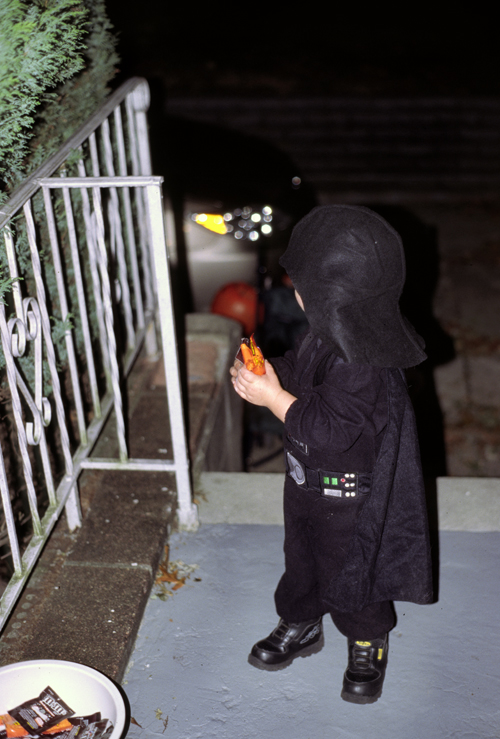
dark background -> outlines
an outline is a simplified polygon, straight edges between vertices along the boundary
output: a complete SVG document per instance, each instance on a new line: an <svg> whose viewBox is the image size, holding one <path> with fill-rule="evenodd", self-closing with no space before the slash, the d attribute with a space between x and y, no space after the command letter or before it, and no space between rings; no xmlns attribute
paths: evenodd
<svg viewBox="0 0 500 739"><path fill-rule="evenodd" d="M161 80L167 93L177 96L230 94L284 96L310 95L373 96L487 96L500 94L498 29L492 11L475 11L472 4L372 3L328 4L329 14L320 3L303 3L299 13L290 4L282 11L271 10L264 5L177 3L160 0L127 1L107 0L108 13L120 39L119 49L122 59L120 79L135 74Z"/></svg>
<svg viewBox="0 0 500 739"><path fill-rule="evenodd" d="M408 274L405 309L426 340L429 360L412 379L425 469L429 477L446 474L499 476L500 472L498 409L493 401L486 408L494 424L483 422L484 411L470 391L470 384L453 394L454 373L442 375L441 387L449 388L444 427L433 378L434 366L448 366L455 350L460 367L475 367L474 361L496 361L498 337L486 319L498 312L495 270L486 259L500 259L496 224L500 222L500 46L494 11L484 12L484 6L398 2L334 4L302 3L298 12L290 4L280 11L259 5L211 5L175 4L161 0L106 0L109 15L119 37L120 68L115 85L135 74L148 78L153 98L148 115L155 173L164 174L169 192L176 196L181 213L185 195L207 186L209 194L225 201L234 195L241 203L260 199L246 192L251 185L263 201L275 204L284 180L298 173L323 202L352 202L377 208L402 234L407 250ZM448 285L439 304L438 323L433 314L438 276ZM329 109L319 98L336 100L330 119L323 111ZM460 285L468 285L468 303L460 293ZM300 170L290 174L284 156ZM296 215L311 207L309 202L301 202ZM178 279L180 294L189 294ZM491 304L479 299L484 290ZM224 106L224 98L230 99L229 111Z"/></svg>

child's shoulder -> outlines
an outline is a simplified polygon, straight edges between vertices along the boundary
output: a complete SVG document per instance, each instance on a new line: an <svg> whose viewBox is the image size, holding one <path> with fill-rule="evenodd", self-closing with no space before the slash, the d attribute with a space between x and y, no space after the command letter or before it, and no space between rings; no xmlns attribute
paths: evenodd
<svg viewBox="0 0 500 739"><path fill-rule="evenodd" d="M317 369L315 380L317 384L327 384L340 387L349 392L355 392L368 386L379 385L385 385L387 382L387 368L383 367L377 367L366 364L358 364L345 362L342 358L336 356L334 352L327 352L323 357Z"/></svg>

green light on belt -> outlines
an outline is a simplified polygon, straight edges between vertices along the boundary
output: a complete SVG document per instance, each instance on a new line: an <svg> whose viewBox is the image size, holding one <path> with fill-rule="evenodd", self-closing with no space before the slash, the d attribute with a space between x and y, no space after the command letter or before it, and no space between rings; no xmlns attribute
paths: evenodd
<svg viewBox="0 0 500 739"><path fill-rule="evenodd" d="M323 484L326 485L330 485L328 484L334 485L338 485L338 478L336 477L332 477L332 478L325 476L323 478Z"/></svg>

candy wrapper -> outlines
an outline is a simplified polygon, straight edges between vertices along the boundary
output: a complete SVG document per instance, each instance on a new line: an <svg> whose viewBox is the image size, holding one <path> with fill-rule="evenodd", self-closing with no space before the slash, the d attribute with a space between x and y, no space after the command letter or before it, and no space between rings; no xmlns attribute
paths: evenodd
<svg viewBox="0 0 500 739"><path fill-rule="evenodd" d="M38 697L29 700L10 710L6 714L0 715L0 739L36 738L40 739L52 737L56 739L109 739L114 727L112 722L106 718L102 719L100 711L87 716L74 716L74 712L55 692L52 688L48 687Z"/></svg>
<svg viewBox="0 0 500 739"><path fill-rule="evenodd" d="M247 369L258 375L262 375L266 374L264 357L260 349L256 344L254 339L254 335L253 333L249 339L243 339L235 358L244 364Z"/></svg>
<svg viewBox="0 0 500 739"><path fill-rule="evenodd" d="M8 711L8 716L15 721L5 721L7 738L30 735L39 736L75 714L74 711L64 702L52 688L46 687L37 698L33 698ZM25 733L14 733L18 731L16 724L17 722ZM71 727L69 722L61 728Z"/></svg>
<svg viewBox="0 0 500 739"><path fill-rule="evenodd" d="M57 724L40 734L30 732L21 725L14 717L9 714L0 715L0 739L15 739L25 737L34 737L32 736L50 737L54 735L61 736L62 732L73 729L73 725L68 719L64 719Z"/></svg>
<svg viewBox="0 0 500 739"><path fill-rule="evenodd" d="M55 735L61 736L61 733L73 727L73 725L67 719L63 719L62 721L40 734L29 733L14 717L8 714L0 715L0 739L13 739L36 736L49 737Z"/></svg>
<svg viewBox="0 0 500 739"><path fill-rule="evenodd" d="M112 722L106 719L94 723L90 723L87 727L82 729L80 734L78 734L78 739L108 739L114 729Z"/></svg>
<svg viewBox="0 0 500 739"><path fill-rule="evenodd" d="M101 712L97 712L88 716L80 717L75 716L69 719L69 721L73 726L87 727L89 724L94 723L101 721Z"/></svg>
<svg viewBox="0 0 500 739"><path fill-rule="evenodd" d="M17 739L20 737L28 739L42 739L45 737L54 737L54 739L109 739L114 727L113 723L107 719L99 719L95 721L78 723L71 723L66 719L43 733L30 733L23 728L18 721L8 714L0 716L0 739Z"/></svg>
<svg viewBox="0 0 500 739"><path fill-rule="evenodd" d="M71 730L69 730L57 735L54 739L109 739L114 727L112 722L107 719L103 719L79 725L74 725Z"/></svg>

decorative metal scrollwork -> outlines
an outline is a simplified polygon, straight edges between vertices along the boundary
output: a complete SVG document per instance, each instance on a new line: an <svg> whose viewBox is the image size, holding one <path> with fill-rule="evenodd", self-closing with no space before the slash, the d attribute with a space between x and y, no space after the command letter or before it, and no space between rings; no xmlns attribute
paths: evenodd
<svg viewBox="0 0 500 739"><path fill-rule="evenodd" d="M33 421L26 422L26 436L28 444L35 446L39 445L42 435L42 427L46 427L50 424L52 416L52 409L49 401L43 394L43 336L40 310L37 300L33 298L25 298L22 303L23 311L23 318L17 317L9 319L7 326L9 340L7 348L7 359L9 347L13 358L21 358L26 352L29 342L34 342L34 370L35 384L34 401L19 372L13 362L13 368L17 385L21 391L33 416Z"/></svg>
<svg viewBox="0 0 500 739"><path fill-rule="evenodd" d="M26 348L26 341L27 335L25 323L19 318L11 318L8 322L8 332L10 339L9 345L13 357L18 358L24 355Z"/></svg>

